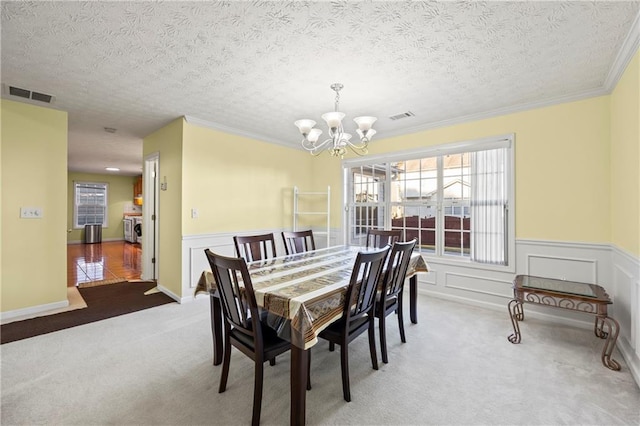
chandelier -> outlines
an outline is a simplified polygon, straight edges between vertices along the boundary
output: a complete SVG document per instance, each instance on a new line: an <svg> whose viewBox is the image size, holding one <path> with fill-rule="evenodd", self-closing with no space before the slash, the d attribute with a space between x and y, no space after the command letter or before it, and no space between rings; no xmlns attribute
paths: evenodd
<svg viewBox="0 0 640 426"><path fill-rule="evenodd" d="M334 111L326 113L321 116L326 122L329 129L329 137L321 142L317 142L323 131L314 127L316 122L309 119L305 119L299 120L294 122L303 136L302 147L316 157L325 149L329 151L332 156L338 156L342 159L348 148L357 155L365 155L368 151L368 143L376 132L372 127L373 123L377 120L376 117L366 116L356 117L354 120L358 126L357 133L360 139L359 142L351 142L352 135L345 132L342 123L345 114L338 111L340 91L344 86L340 83L334 83L329 87L336 93Z"/></svg>

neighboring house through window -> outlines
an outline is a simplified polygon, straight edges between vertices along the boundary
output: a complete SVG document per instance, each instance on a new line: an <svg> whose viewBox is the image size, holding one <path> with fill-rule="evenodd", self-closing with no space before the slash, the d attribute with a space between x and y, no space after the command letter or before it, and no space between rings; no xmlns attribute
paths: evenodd
<svg viewBox="0 0 640 426"><path fill-rule="evenodd" d="M84 228L85 225L92 224L100 224L104 227L108 227L107 209L108 183L84 182L74 182L74 228Z"/></svg>
<svg viewBox="0 0 640 426"><path fill-rule="evenodd" d="M405 240L417 239L417 248L426 255L492 265L509 265L514 245L513 207L513 136L441 145L423 149L344 161L347 201L347 240L349 244L362 245L368 228L401 229Z"/></svg>

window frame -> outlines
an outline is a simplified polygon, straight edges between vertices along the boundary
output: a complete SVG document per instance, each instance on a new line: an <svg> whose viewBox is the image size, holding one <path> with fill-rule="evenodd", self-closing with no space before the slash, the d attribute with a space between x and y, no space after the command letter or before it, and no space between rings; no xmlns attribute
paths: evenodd
<svg viewBox="0 0 640 426"><path fill-rule="evenodd" d="M105 210L104 217L102 225L103 228L108 228L108 222L109 210L108 212L109 182L80 181L73 181L73 229L84 229L86 225L78 225L78 220L79 216L78 213L77 190L79 186L84 185L103 185L105 193L105 200L104 206Z"/></svg>
<svg viewBox="0 0 640 426"><path fill-rule="evenodd" d="M344 202L343 226L345 243L349 243L349 208L353 190L349 186L349 176L351 168L375 164L387 164L388 169L391 163L428 157L434 157L500 148L507 148L507 171L508 175L507 184L508 199L507 210L507 228L506 265L495 265L476 262L467 257L442 256L429 253L421 253L427 260L439 264L446 264L506 272L515 272L515 166L515 134L506 134L484 138L438 144L422 148L400 151L342 160L343 174ZM385 218L385 229L391 229L391 215L387 214ZM385 200L386 209L390 213L392 204L390 200ZM439 182L437 190L442 191L441 182ZM444 214L444 208L438 214ZM436 232L437 239L441 232Z"/></svg>

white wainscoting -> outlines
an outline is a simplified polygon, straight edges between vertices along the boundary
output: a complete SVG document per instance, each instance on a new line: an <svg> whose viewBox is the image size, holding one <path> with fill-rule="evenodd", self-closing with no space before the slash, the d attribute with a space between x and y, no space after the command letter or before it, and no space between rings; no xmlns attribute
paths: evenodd
<svg viewBox="0 0 640 426"><path fill-rule="evenodd" d="M419 292L433 296L503 311L508 319L507 304L512 297L512 280L517 273L599 284L605 288L613 302L608 314L620 323L620 332L616 347L622 354L636 381L640 385L640 259L610 245L531 240L516 240L516 264L515 273L483 269L459 263L441 263L433 259L427 260L432 272L418 275ZM528 315L550 321L589 329L593 329L593 317L574 312L528 305L526 308Z"/></svg>
<svg viewBox="0 0 640 426"><path fill-rule="evenodd" d="M222 255L231 256L236 256L233 241L233 236L240 235L256 235L274 232L276 247L276 252L280 255L285 255L285 250L281 235L281 231L290 229L266 229L262 230L257 230L227 233L209 234L187 236L183 237L182 244L182 297L180 302L187 302L193 300L195 288L203 271L211 269L204 253L204 249L208 248L214 252ZM342 244L342 233L338 230L331 230L330 240L332 245ZM317 248L324 248L326 239L324 235L315 239Z"/></svg>
<svg viewBox="0 0 640 426"><path fill-rule="evenodd" d="M611 281L613 287L611 295L614 302L612 315L620 324L621 330L617 346L627 362L636 381L640 387L640 260L616 247L612 247L612 266Z"/></svg>

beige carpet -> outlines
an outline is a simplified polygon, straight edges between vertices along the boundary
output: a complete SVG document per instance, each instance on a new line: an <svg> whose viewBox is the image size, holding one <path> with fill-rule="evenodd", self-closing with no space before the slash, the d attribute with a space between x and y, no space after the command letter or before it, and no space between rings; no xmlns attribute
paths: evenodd
<svg viewBox="0 0 640 426"><path fill-rule="evenodd" d="M623 367L618 373L607 369L599 362L603 341L593 336L593 330L556 325L529 316L522 324L523 339L520 345L509 344L507 337L512 331L506 305L497 312L420 295L418 302L419 325L405 323L407 343L402 345L393 317L388 323L389 364L381 364L378 372L371 368L366 334L355 339L349 346L352 403L342 399L339 349L331 353L325 340L313 347L311 378L313 389L307 393L307 424L315 425L640 425L640 391L618 350L613 354ZM221 366L213 366L208 296L200 296L185 304L170 304L2 345L2 406L0 421L1 425L246 425L250 423L254 372L252 360L233 349L226 393L218 394ZM265 365L261 425L289 425L289 381L290 353L278 357L276 366Z"/></svg>

